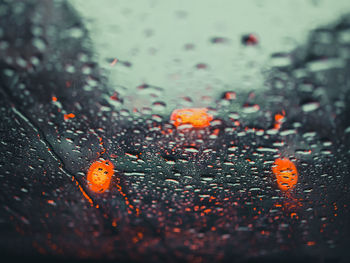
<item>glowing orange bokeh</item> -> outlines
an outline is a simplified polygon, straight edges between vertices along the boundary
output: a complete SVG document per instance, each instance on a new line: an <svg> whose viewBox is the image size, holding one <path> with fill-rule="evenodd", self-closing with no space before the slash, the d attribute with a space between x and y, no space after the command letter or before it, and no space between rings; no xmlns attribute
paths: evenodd
<svg viewBox="0 0 350 263"><path fill-rule="evenodd" d="M75 114L71 113L67 114L64 114L64 120L69 120L67 119L75 118Z"/></svg>
<svg viewBox="0 0 350 263"><path fill-rule="evenodd" d="M286 158L281 158L283 159L277 158L272 166L272 170L276 177L278 186L282 191L287 191L293 188L294 188L297 183L298 179L298 174L297 169L293 162Z"/></svg>
<svg viewBox="0 0 350 263"><path fill-rule="evenodd" d="M177 109L172 112L170 119L174 124L177 128L179 125L186 124L191 124L193 127L198 128L202 128L206 127L210 125L210 121L213 120L213 116L207 113L207 109L205 108L191 108L187 109Z"/></svg>
<svg viewBox="0 0 350 263"><path fill-rule="evenodd" d="M285 115L285 111L283 110L281 114L279 113L275 114L274 120L275 119L274 129L279 130L281 128Z"/></svg>
<svg viewBox="0 0 350 263"><path fill-rule="evenodd" d="M98 193L102 193L106 191L109 187L112 175L114 174L114 168L113 164L109 161L108 160L104 161L100 160L93 163L92 163L88 171L87 176L88 185L90 189L94 192Z"/></svg>

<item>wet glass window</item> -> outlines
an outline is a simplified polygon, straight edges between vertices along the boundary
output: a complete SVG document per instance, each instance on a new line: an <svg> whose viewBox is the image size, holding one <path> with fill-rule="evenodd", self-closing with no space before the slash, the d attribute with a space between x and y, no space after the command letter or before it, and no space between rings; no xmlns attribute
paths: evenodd
<svg viewBox="0 0 350 263"><path fill-rule="evenodd" d="M140 0L136 1L52 0L1 0L0 6L0 255L21 261L31 259L44 262L56 260L136 262L348 262L350 238L350 6L349 0L221 1L174 1Z"/></svg>

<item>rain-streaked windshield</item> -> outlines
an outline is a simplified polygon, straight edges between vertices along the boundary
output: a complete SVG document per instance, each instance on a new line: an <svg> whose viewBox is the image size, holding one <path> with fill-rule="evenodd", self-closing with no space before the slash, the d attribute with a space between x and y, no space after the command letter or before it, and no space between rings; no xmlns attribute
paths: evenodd
<svg viewBox="0 0 350 263"><path fill-rule="evenodd" d="M350 236L350 2L338 0L231 1L189 0L172 1L52 0L2 0L0 6L0 252L13 260L71 260L132 262L349 262Z"/></svg>

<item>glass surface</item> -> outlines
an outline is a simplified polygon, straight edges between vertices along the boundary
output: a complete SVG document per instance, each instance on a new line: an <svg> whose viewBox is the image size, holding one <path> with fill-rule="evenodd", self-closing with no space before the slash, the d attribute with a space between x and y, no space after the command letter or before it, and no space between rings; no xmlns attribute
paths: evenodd
<svg viewBox="0 0 350 263"><path fill-rule="evenodd" d="M21 261L31 259L39 261L68 260L129 262L349 262L350 226L350 5L349 0L219 1L115 1L73 0L39 1L2 0L0 4L0 248L2 256Z"/></svg>

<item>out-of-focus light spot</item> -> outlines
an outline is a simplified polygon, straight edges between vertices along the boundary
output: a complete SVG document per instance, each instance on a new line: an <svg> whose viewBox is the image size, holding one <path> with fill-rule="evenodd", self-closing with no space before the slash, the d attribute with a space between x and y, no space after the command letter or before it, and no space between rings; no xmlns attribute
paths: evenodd
<svg viewBox="0 0 350 263"><path fill-rule="evenodd" d="M291 219L292 218L298 219L298 217L297 213L293 212L290 214Z"/></svg>
<svg viewBox="0 0 350 263"><path fill-rule="evenodd" d="M117 101L118 101L118 95L115 91L113 94L113 95L110 96L111 99Z"/></svg>
<svg viewBox="0 0 350 263"><path fill-rule="evenodd" d="M55 102L57 101L57 97L53 96L52 97L52 101Z"/></svg>
<svg viewBox="0 0 350 263"><path fill-rule="evenodd" d="M203 63L198 63L196 66L197 69L206 69L208 67L207 64Z"/></svg>
<svg viewBox="0 0 350 263"><path fill-rule="evenodd" d="M118 60L116 57L110 64L110 66L114 66L118 61Z"/></svg>
<svg viewBox="0 0 350 263"><path fill-rule="evenodd" d="M314 241L308 241L307 244L309 246L313 246L317 243Z"/></svg>
<svg viewBox="0 0 350 263"><path fill-rule="evenodd" d="M257 45L259 41L256 35L252 34L247 34L249 35L244 35L242 38L242 43L245 45Z"/></svg>
<svg viewBox="0 0 350 263"><path fill-rule="evenodd" d="M296 167L293 162L286 158L281 158L283 159L277 158L272 166L272 170L276 177L278 186L282 191L287 191L295 187L296 184L298 180L298 173Z"/></svg>
<svg viewBox="0 0 350 263"><path fill-rule="evenodd" d="M274 118L275 120L274 129L279 130L281 127L283 120L285 116L285 112L283 109L282 113L279 113L275 114Z"/></svg>
<svg viewBox="0 0 350 263"><path fill-rule="evenodd" d="M225 92L223 96L224 99L227 100L235 100L236 98L236 93L234 92Z"/></svg>
<svg viewBox="0 0 350 263"><path fill-rule="evenodd" d="M100 160L93 163L92 163L88 171L87 176L88 185L90 190L97 193L102 193L106 191L109 187L111 180L111 178L114 173L114 168L113 164L109 161L108 160L104 161Z"/></svg>
<svg viewBox="0 0 350 263"><path fill-rule="evenodd" d="M71 113L67 114L64 114L64 120L67 120L75 117L75 114Z"/></svg>
<svg viewBox="0 0 350 263"><path fill-rule="evenodd" d="M51 205L56 205L54 201L55 200L47 200L47 203Z"/></svg>
<svg viewBox="0 0 350 263"><path fill-rule="evenodd" d="M275 121L277 121L277 122L282 120L284 117L284 115L278 114L276 114L275 117Z"/></svg>
<svg viewBox="0 0 350 263"><path fill-rule="evenodd" d="M177 128L180 125L187 124L191 124L193 127L198 128L202 128L206 127L210 125L210 121L213 120L213 116L207 113L207 109L205 108L191 108L189 109L177 109L172 112L170 119Z"/></svg>

